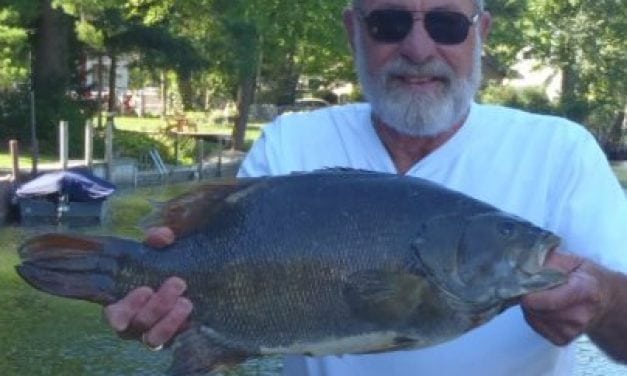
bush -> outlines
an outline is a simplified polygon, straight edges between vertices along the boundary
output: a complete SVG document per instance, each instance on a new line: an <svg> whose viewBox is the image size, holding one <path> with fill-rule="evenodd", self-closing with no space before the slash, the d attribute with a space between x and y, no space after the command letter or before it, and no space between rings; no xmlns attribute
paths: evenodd
<svg viewBox="0 0 627 376"><path fill-rule="evenodd" d="M0 98L0 139L4 140L13 139L21 140L23 144L30 139L29 114L28 100L27 93L20 91L6 91L1 93Z"/></svg>
<svg viewBox="0 0 627 376"><path fill-rule="evenodd" d="M36 129L40 152L44 154L55 154L58 149L58 127L61 120L68 121L69 131L70 157L76 158L83 155L84 141L84 125L86 120L92 112L94 107L92 103L87 101L77 100L62 95L60 96L50 96L46 98L36 98ZM3 93L0 97L0 139L6 140L12 138L18 139L24 144L30 144L31 132L30 128L31 116L30 100L27 92L17 90Z"/></svg>
<svg viewBox="0 0 627 376"><path fill-rule="evenodd" d="M139 132L120 130L116 130L114 134L114 153L119 156L134 158L139 160L146 156L152 148L155 148L166 162L174 162L174 150L172 145L168 145L167 140L162 140L158 139L158 136L154 136Z"/></svg>
<svg viewBox="0 0 627 376"><path fill-rule="evenodd" d="M561 113L556 105L552 103L546 95L543 88L539 87L520 88L516 88L508 86L498 86L494 85L487 87L480 92L479 100L484 103L497 104L520 109L531 112L545 114L555 115Z"/></svg>

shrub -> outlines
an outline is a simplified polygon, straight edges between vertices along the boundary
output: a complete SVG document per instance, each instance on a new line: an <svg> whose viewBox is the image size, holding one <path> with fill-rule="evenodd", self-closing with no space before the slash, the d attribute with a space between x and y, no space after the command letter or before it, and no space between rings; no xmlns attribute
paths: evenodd
<svg viewBox="0 0 627 376"><path fill-rule="evenodd" d="M139 132L120 130L116 130L114 134L114 153L119 156L129 157L131 158L140 159L146 155L153 148L155 148L166 162L174 162L174 150L172 145L168 145L167 140L160 140L158 136L154 136Z"/></svg>
<svg viewBox="0 0 627 376"><path fill-rule="evenodd" d="M501 86L493 85L487 87L481 91L479 97L481 102L486 103L497 104L520 109L531 112L545 114L559 114L560 112L557 106L551 102L545 93L543 88L539 87L517 88L506 86Z"/></svg>

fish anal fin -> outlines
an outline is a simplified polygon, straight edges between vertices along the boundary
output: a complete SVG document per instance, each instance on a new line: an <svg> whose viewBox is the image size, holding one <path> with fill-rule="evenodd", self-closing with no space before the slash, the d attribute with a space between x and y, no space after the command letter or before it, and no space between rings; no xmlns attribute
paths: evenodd
<svg viewBox="0 0 627 376"><path fill-rule="evenodd" d="M213 374L220 371L224 371L234 367L243 362L252 355L244 351L232 348L221 343L216 337L214 332L210 329L198 325L192 327L181 334L177 337L173 346L173 362L167 373L168 375L175 376L206 374L206 373Z"/></svg>
<svg viewBox="0 0 627 376"><path fill-rule="evenodd" d="M428 282L419 276L405 272L377 271L362 271L351 275L344 290L344 295L348 305L356 316L369 321L383 324L392 323L401 324L407 320L424 299L424 295Z"/></svg>
<svg viewBox="0 0 627 376"><path fill-rule="evenodd" d="M190 191L161 204L150 214L142 220L141 224L143 228L163 226L169 227L174 233L177 238L187 235L203 227L213 219L228 200L232 200L239 195L245 195L246 189L261 179L228 179L204 184L195 188Z"/></svg>
<svg viewBox="0 0 627 376"><path fill-rule="evenodd" d="M389 345L376 350L367 351L363 352L355 353L353 354L359 354L363 355L370 354L378 354L392 351L405 350L414 348L418 347L419 342L413 339L406 337L401 336L394 338L394 342Z"/></svg>

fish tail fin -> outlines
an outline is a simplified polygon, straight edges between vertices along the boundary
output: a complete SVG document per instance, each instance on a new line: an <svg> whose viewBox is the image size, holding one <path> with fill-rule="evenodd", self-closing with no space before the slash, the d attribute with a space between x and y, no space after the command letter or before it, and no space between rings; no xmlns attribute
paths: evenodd
<svg viewBox="0 0 627 376"><path fill-rule="evenodd" d="M90 301L105 305L113 302L120 298L127 291L117 291L116 284L116 276L120 268L119 263L128 256L141 252L142 246L140 242L111 237L87 237L56 234L47 234L32 238L23 244L18 251L22 262L16 268L18 274L29 284L37 289L54 295Z"/></svg>

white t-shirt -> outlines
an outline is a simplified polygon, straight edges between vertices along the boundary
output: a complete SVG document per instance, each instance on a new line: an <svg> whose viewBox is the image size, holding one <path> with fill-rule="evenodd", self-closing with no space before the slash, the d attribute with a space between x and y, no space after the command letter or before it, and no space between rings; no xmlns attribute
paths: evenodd
<svg viewBox="0 0 627 376"><path fill-rule="evenodd" d="M604 155L593 138L583 127L561 118L532 114L502 107L473 104L466 122L451 139L414 165L406 174L422 177L460 191L524 218L561 236L563 250L578 253L614 269L627 272L627 200ZM526 324L520 308L516 305L485 325L447 343L424 349L369 355L349 355L312 358L291 355L286 358L284 374L292 376L403 376L407 375L434 376L462 375L505 376L571 375L574 362L574 346L558 348L537 334ZM371 121L370 105L353 104L309 112L281 116L264 128L263 135L254 145L240 169L240 176L276 175L332 167L346 167L396 173L392 160L376 133Z"/></svg>

